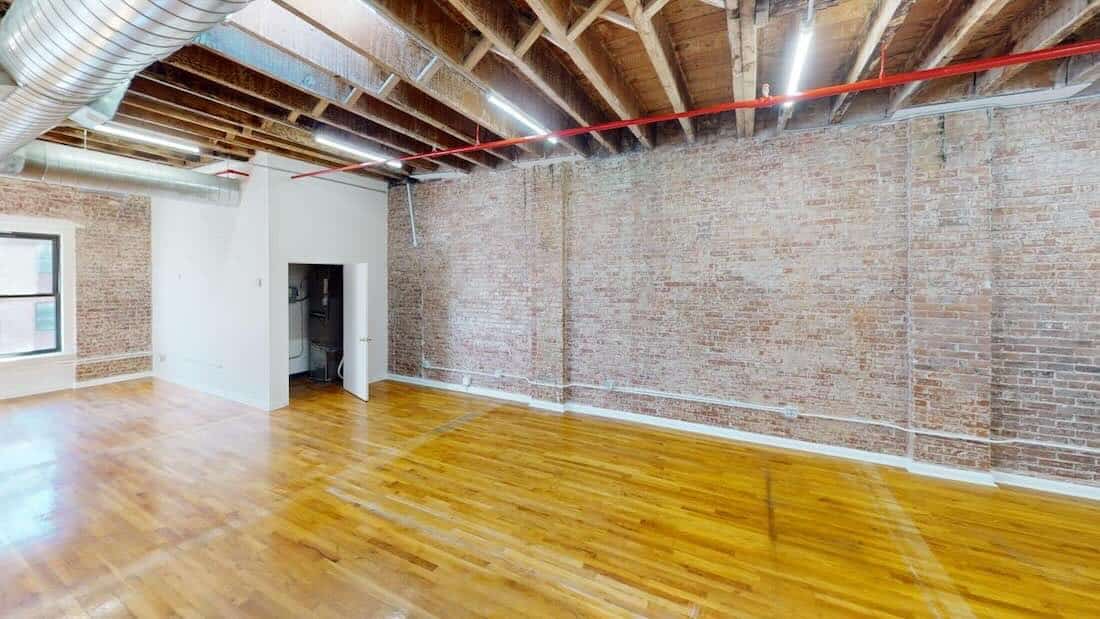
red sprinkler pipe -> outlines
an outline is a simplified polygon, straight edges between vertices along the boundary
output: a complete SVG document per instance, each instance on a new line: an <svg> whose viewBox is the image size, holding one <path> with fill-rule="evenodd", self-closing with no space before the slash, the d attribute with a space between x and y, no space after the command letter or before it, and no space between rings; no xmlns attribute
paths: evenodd
<svg viewBox="0 0 1100 619"><path fill-rule="evenodd" d="M1034 51L982 59L929 69L882 76L877 78L807 90L798 94L761 97L756 99L730 102L697 109L560 130L544 134L512 138L413 155L387 161L354 164L295 175L292 179L306 178L338 172L353 171L392 162L407 162L450 155L514 146L554 138L566 138L599 131L605 131L709 115L740 109L766 108L793 102L826 98L842 94L899 86L905 84L982 72L1001 67L1047 61L1100 52L1100 39Z"/></svg>

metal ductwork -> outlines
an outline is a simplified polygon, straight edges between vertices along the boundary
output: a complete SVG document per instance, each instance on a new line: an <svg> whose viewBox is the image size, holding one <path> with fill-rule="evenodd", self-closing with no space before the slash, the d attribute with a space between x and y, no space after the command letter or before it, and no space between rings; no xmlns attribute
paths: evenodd
<svg viewBox="0 0 1100 619"><path fill-rule="evenodd" d="M0 163L0 175L105 192L149 195L180 200L196 201L212 205L239 206L241 195L241 186L238 180L72 147L39 141L34 141Z"/></svg>
<svg viewBox="0 0 1100 619"><path fill-rule="evenodd" d="M228 15L245 7L250 0L17 0L0 23L0 66L17 85L0 104L0 160L60 123L83 107L109 94L151 63L167 56L187 44L199 34L223 21Z"/></svg>

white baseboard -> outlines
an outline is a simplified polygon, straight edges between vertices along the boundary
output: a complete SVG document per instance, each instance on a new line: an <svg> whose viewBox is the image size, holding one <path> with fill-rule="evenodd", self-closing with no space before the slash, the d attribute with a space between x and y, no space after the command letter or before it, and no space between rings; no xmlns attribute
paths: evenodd
<svg viewBox="0 0 1100 619"><path fill-rule="evenodd" d="M959 468L916 461L907 459L905 466L906 470L917 475L970 483L991 487L995 487L997 485L992 473L990 472Z"/></svg>
<svg viewBox="0 0 1100 619"><path fill-rule="evenodd" d="M215 387L198 383L192 383L158 374L155 372L151 375L158 380L162 381L197 391L220 398L265 411L271 411L270 403L265 400L235 393Z"/></svg>
<svg viewBox="0 0 1100 619"><path fill-rule="evenodd" d="M668 429L672 429L736 441L747 442L765 446L802 451L896 467L905 467L909 460L905 457L878 453L763 434L722 427L596 407L580 403L568 402L564 405L567 412L620 420Z"/></svg>
<svg viewBox="0 0 1100 619"><path fill-rule="evenodd" d="M997 485L1002 485L1060 494L1094 500L1100 500L1100 487L1046 479L1005 472L993 471L992 476Z"/></svg>
<svg viewBox="0 0 1100 619"><path fill-rule="evenodd" d="M116 383L149 378L153 377L152 371L143 371L145 372L134 373L81 381L76 381L73 386L74 389L78 389L106 385Z"/></svg>
<svg viewBox="0 0 1100 619"><path fill-rule="evenodd" d="M566 412L566 405L563 403L541 400L531 398L528 404L530 407L542 410L553 412L562 413Z"/></svg>
<svg viewBox="0 0 1100 619"><path fill-rule="evenodd" d="M394 381L464 393L521 403L529 405L533 400L528 396L495 389L473 386L467 386L424 378L395 375L391 374L388 378Z"/></svg>
<svg viewBox="0 0 1100 619"><path fill-rule="evenodd" d="M901 468L913 474L992 487L1001 485L1025 488L1076 497L1100 500L1100 487L1096 487L1000 472L985 472L938 465L916 461L906 456L890 455L739 430L598 407L576 402L557 403L537 400L525 395L479 387L459 385L431 379L390 374L389 379L393 381L522 403L537 409L581 414L625 421L771 447L794 450Z"/></svg>

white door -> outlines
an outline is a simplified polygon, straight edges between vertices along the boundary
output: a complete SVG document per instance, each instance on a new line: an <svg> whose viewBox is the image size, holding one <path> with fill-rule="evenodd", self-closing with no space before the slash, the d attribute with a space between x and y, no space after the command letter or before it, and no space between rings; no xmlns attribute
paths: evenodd
<svg viewBox="0 0 1100 619"><path fill-rule="evenodd" d="M344 265L343 272L344 300L344 341L343 384L344 389L362 400L369 400L369 368L368 364L370 340L368 333L368 272L366 263Z"/></svg>

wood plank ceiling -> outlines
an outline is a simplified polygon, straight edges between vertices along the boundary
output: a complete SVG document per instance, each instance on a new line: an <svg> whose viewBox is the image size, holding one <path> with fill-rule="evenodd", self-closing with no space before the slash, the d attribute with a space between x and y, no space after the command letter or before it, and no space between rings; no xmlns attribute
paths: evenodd
<svg viewBox="0 0 1100 619"><path fill-rule="evenodd" d="M490 93L550 130L707 106L784 91L799 27L807 14L806 0L324 0L255 0L248 8L177 53L137 74L115 121L200 145L201 155L187 155L67 124L50 131L42 139L178 166L194 167L220 160L244 161L263 150L317 165L332 166L357 162L357 156L316 142L319 134L389 158L533 133L533 129L490 101ZM1100 0L818 0L815 4L812 46L801 87L808 88L858 80L877 74L883 55L889 72L933 67L988 55L1024 51L1100 35ZM362 173L395 181L409 174L462 173L508 165L517 160L556 155L590 156L694 139L700 132L735 126L740 137L772 135L787 128L887 117L907 108L979 97L1088 84L1100 78L1097 59L1072 59L824 101L801 103L785 115L776 110L744 111L721 118L667 123L568 139L555 146L540 144L418 161L400 171L377 166Z"/></svg>

